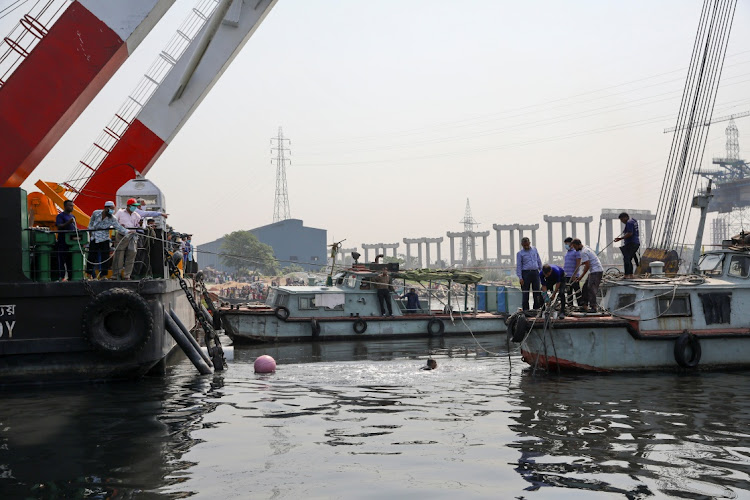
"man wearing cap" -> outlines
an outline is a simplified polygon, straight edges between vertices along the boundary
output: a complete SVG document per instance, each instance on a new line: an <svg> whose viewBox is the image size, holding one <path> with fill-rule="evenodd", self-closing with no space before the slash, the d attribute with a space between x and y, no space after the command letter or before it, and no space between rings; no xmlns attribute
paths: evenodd
<svg viewBox="0 0 750 500"><path fill-rule="evenodd" d="M90 275L94 276L95 271L97 276L103 278L106 274L110 267L111 262L110 257L110 229L114 228L118 231L118 235L128 235L128 230L121 225L114 216L115 206L112 201L108 201L104 204L104 208L93 212L90 218L88 229L94 231L90 234L89 253L87 260L87 269Z"/></svg>
<svg viewBox="0 0 750 500"><path fill-rule="evenodd" d="M621 253L623 254L624 272L626 278L631 278L634 270L633 261L638 265L638 259L636 255L640 245L639 232L639 228L637 220L630 217L628 213L622 212L618 217L625 227L622 235L614 239L615 243L624 239L624 243L620 248Z"/></svg>
<svg viewBox="0 0 750 500"><path fill-rule="evenodd" d="M135 260L137 249L137 236L135 232L141 228L141 217L136 211L140 205L134 197L127 200L127 207L119 210L116 215L116 219L121 225L130 230L128 234L117 234L115 242L115 253L112 279L120 279L120 274L123 270L124 279L130 280Z"/></svg>

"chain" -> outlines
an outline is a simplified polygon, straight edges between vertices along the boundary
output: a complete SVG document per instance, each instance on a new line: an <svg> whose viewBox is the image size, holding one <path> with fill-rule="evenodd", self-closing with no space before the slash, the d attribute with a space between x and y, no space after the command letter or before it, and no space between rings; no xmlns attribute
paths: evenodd
<svg viewBox="0 0 750 500"><path fill-rule="evenodd" d="M93 299L96 295L92 288L89 280L84 277L83 282L83 286L85 291L86 291Z"/></svg>
<svg viewBox="0 0 750 500"><path fill-rule="evenodd" d="M226 361L223 350L218 336L203 315L201 310L187 284L181 275L175 264L165 248L165 259L169 268L170 275L174 275L178 279L180 286L183 290L205 334L205 343L209 353L209 357L213 360L215 370L223 370L226 366ZM211 345L211 340L213 340L214 346Z"/></svg>

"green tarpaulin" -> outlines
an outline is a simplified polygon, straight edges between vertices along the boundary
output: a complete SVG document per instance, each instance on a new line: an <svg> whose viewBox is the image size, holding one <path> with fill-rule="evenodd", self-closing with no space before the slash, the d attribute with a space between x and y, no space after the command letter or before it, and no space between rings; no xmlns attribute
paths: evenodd
<svg viewBox="0 0 750 500"><path fill-rule="evenodd" d="M456 283L467 285L472 285L481 281L482 275L474 272L458 270L444 270L422 269L404 270L393 274L394 277L408 280L421 282L432 281L452 281Z"/></svg>

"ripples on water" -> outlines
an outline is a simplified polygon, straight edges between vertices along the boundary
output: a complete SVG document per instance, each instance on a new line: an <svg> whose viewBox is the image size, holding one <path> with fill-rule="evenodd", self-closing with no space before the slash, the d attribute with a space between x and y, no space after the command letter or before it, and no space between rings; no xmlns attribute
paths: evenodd
<svg viewBox="0 0 750 500"><path fill-rule="evenodd" d="M128 383L4 391L0 408L0 493L2 498L138 498L195 496L199 498L378 498L417 495L432 498L660 498L750 498L749 373L680 375L670 374L600 376L530 375L516 355L496 357L478 351L472 339L448 339L440 341L358 342L304 344L237 350L228 373L199 377L185 359L166 377ZM252 364L256 355L272 354L280 364L275 375L255 375ZM506 353L503 339L481 339L488 350ZM436 371L419 371L429 354L440 364Z"/></svg>

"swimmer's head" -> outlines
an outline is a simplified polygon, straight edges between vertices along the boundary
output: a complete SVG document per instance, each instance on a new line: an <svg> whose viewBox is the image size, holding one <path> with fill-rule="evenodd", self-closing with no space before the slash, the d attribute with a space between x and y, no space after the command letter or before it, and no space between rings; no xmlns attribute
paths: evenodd
<svg viewBox="0 0 750 500"><path fill-rule="evenodd" d="M433 359L428 359L427 362L427 368L432 370L437 368L437 362Z"/></svg>

